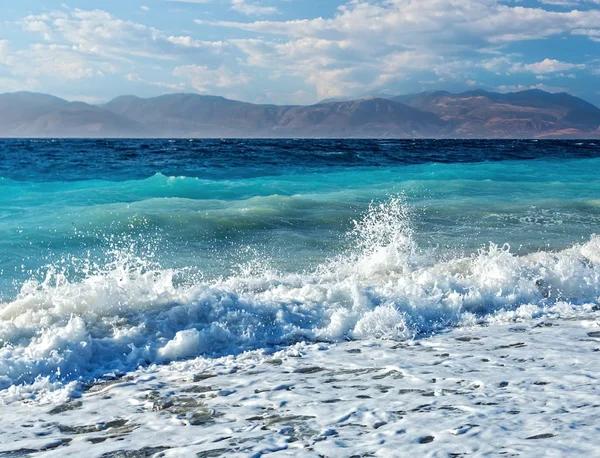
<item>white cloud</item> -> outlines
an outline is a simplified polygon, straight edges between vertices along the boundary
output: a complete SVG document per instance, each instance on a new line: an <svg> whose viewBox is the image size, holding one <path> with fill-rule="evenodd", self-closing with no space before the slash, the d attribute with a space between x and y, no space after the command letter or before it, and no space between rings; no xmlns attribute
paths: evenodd
<svg viewBox="0 0 600 458"><path fill-rule="evenodd" d="M539 62L528 64L520 62L515 62L511 59L518 57L513 55L505 55L505 56L488 59L481 62L479 66L487 70L495 73L499 75L508 75L518 73L532 73L537 75L537 79L547 79L541 75L555 74L552 76L564 76L564 74L556 75L557 73L572 70L583 70L587 68L587 64L572 63L564 62L554 59L547 58Z"/></svg>
<svg viewBox="0 0 600 458"><path fill-rule="evenodd" d="M124 76L128 81L132 82L141 83L152 86L159 87L175 91L183 91L186 87L185 83L173 83L157 81L149 81L141 77L135 73L130 73Z"/></svg>
<svg viewBox="0 0 600 458"><path fill-rule="evenodd" d="M33 78L10 78L0 77L0 86L2 89L0 92L28 91L38 90L41 86L39 81Z"/></svg>
<svg viewBox="0 0 600 458"><path fill-rule="evenodd" d="M369 50L358 44L354 46L350 41L338 41L310 38L305 38L282 43L278 43L255 39L231 40L247 57L247 64L251 67L260 67L274 69L273 78L289 75L304 78L307 83L315 87L319 98L335 97L360 89L367 90L382 83L387 76L394 73L399 74L401 67L412 68L422 62L422 56L411 53L405 54L398 52L391 54L385 62L378 65L365 61L365 55ZM374 49L372 54L378 51Z"/></svg>
<svg viewBox="0 0 600 458"><path fill-rule="evenodd" d="M68 13L56 12L40 15L32 15L25 18L22 22L25 29L45 34L49 33L57 37L54 41L62 41L83 53L93 54L119 60L146 57L164 60L172 60L189 48L203 49L208 52L220 51L227 45L222 42L211 42L195 40L191 37L172 37L155 28L131 21L125 21L117 18L105 11L99 10L88 11L76 9Z"/></svg>
<svg viewBox="0 0 600 458"><path fill-rule="evenodd" d="M66 95L62 94L60 97L68 101L77 102L83 102L88 104L95 105L107 102L108 100L104 98L95 96L84 95L80 94L70 94Z"/></svg>
<svg viewBox="0 0 600 458"><path fill-rule="evenodd" d="M497 87L496 90L502 93L515 92L534 89L544 90L544 91L553 93L566 92L566 88L558 87L548 86L544 84L540 83L533 85L502 85Z"/></svg>
<svg viewBox="0 0 600 458"><path fill-rule="evenodd" d="M252 77L244 73L235 73L223 66L215 69L200 65L186 65L177 67L173 70L173 75L177 77L182 77L188 80L193 88L199 92L205 93L213 91L215 89L226 89L238 86L244 86L252 81Z"/></svg>
<svg viewBox="0 0 600 458"><path fill-rule="evenodd" d="M272 6L264 6L255 0L228 0L231 5L231 10L235 11L242 14L250 16L262 16L275 14L279 12L277 8ZM212 0L167 0L170 2L198 4L204 4L211 3Z"/></svg>
<svg viewBox="0 0 600 458"><path fill-rule="evenodd" d="M600 0L544 0L538 3L509 0L335 0L343 3L331 17L290 20L265 20L259 17L279 13L275 0L167 0L181 3L214 4L214 10L200 6L196 10L219 14L219 4L230 17L241 17L231 11L260 18L240 22L196 20L203 28L201 37L182 28L165 31L134 21L121 19L106 11L69 9L27 16L19 24L40 43L9 52L6 44L0 46L0 60L12 75L24 76L28 71L37 78L45 75L70 80L99 77L111 73L140 78L135 82L172 89L190 86L204 92L244 87L245 99L254 99L257 93L284 94L283 86L298 98L361 94L386 91L392 93L423 86L422 81L442 87L451 82L465 86L483 84L488 71L503 77L516 74L529 84L537 78L568 78L582 71L593 72L596 67L587 57L571 58L572 62L563 62L550 55L540 62L514 53L516 42L561 37L576 42L572 35L595 41L600 40ZM556 2L577 4L578 9L560 8ZM248 86L254 77L257 84Z"/></svg>
<svg viewBox="0 0 600 458"><path fill-rule="evenodd" d="M41 34L44 40L51 41L53 37L52 36L50 27L44 21L32 19L33 20L28 20L24 21L24 27L27 31L34 32Z"/></svg>
<svg viewBox="0 0 600 458"><path fill-rule="evenodd" d="M155 44L160 35L159 31L141 24L130 21L124 21L113 17L110 13L100 10L86 11L77 9L67 16L56 18L52 23L53 28L67 41L85 52L102 54L108 56L132 56L141 55L150 56L160 54Z"/></svg>
<svg viewBox="0 0 600 458"><path fill-rule="evenodd" d="M581 7L587 4L600 4L600 0L538 0L539 3L546 5L564 7Z"/></svg>
<svg viewBox="0 0 600 458"><path fill-rule="evenodd" d="M147 65L148 60L174 61L178 63L200 59L217 65L220 58L216 58L227 49L228 43L219 41L215 42L197 40L190 36L170 36L155 28L131 21L125 21L117 18L105 11L99 10L88 11L75 9L66 12L58 11L25 17L20 23L24 30L40 35L44 40L52 40L46 44L35 43L23 49L19 49L2 58L2 54L8 54L1 48L6 48L7 44L0 46L0 56L13 75L53 76L65 80L78 80L133 70L138 65ZM164 82L164 87L172 89L176 87Z"/></svg>
<svg viewBox="0 0 600 458"><path fill-rule="evenodd" d="M568 7L577 6L579 2L576 0L537 0L541 3L546 5L557 6Z"/></svg>
<svg viewBox="0 0 600 458"><path fill-rule="evenodd" d="M591 40L596 42L600 42L600 29L577 29L572 32L573 35L581 35L586 36Z"/></svg>
<svg viewBox="0 0 600 458"><path fill-rule="evenodd" d="M277 8L268 6L262 6L255 2L249 2L246 0L231 0L232 5L231 9L246 15L257 15L255 16L276 14L278 12Z"/></svg>
<svg viewBox="0 0 600 458"><path fill-rule="evenodd" d="M150 10L149 6L143 5L139 7L141 8L140 9L145 12L149 12Z"/></svg>
<svg viewBox="0 0 600 458"><path fill-rule="evenodd" d="M600 10L555 12L542 9L506 5L497 0L449 2L445 0L423 0L419 1L399 0L388 0L384 2L370 2L354 0L339 8L337 15L329 19L320 18L285 21L259 21L247 23L218 21L211 24L261 33L285 35L291 37L309 37L329 39L340 39L353 37L357 40L377 41L391 45L412 45L416 46L433 43L447 45L467 45L474 46L478 43L494 43L543 38L581 28L594 27L600 19Z"/></svg>
<svg viewBox="0 0 600 458"><path fill-rule="evenodd" d="M484 60L478 65L481 67L489 71L499 74L503 72L507 72L508 68L514 65L509 56L503 55L505 56L496 57L489 59Z"/></svg>
<svg viewBox="0 0 600 458"><path fill-rule="evenodd" d="M78 80L117 72L117 67L104 60L88 59L80 53L69 46L50 44L32 44L28 49L15 52L11 63L11 72L16 75L39 77L45 75L50 75L65 80Z"/></svg>
<svg viewBox="0 0 600 458"><path fill-rule="evenodd" d="M586 64L576 64L563 62L553 59L546 58L543 61L531 64L518 64L513 67L514 71L529 71L536 74L545 74L566 71L576 69L586 69Z"/></svg>
<svg viewBox="0 0 600 458"><path fill-rule="evenodd" d="M279 104L290 105L306 105L314 102L314 94L308 92L304 90L299 90L294 92L266 91L252 101L259 104L269 103L273 100L277 100Z"/></svg>
<svg viewBox="0 0 600 458"><path fill-rule="evenodd" d="M201 48L213 51L215 53L220 53L224 51L224 49L228 47L227 43L223 41L213 41L215 42L197 40L189 36L170 36L165 39L169 42L183 47L194 48Z"/></svg>
<svg viewBox="0 0 600 458"><path fill-rule="evenodd" d="M24 49L11 49L8 40L0 40L0 64L5 65L12 76L23 82L30 81L22 86L31 86L31 81L43 75L48 75L65 80L79 80L84 78L103 75L107 73L114 73L118 70L114 65L102 58L90 58L82 55L79 51L68 45L48 44L34 44Z"/></svg>
<svg viewBox="0 0 600 458"><path fill-rule="evenodd" d="M259 34L260 38L251 38L230 40L245 56L246 66L268 69L273 75L301 77L308 84L315 87L320 98L360 91L364 92L382 90L425 72L435 74L439 81L477 80L477 74L482 68L504 74L519 71L536 73L583 69L582 64L569 64L551 61L513 68L512 57L503 56L503 48L516 41L543 39L576 31L592 29L600 22L600 11L596 9L585 11L574 10L560 12L508 4L500 0L464 0L450 2L446 0L383 0L377 1L353 0L339 7L334 17L283 21L263 20L243 22L195 20L198 24L231 28ZM499 54L495 58L482 60L480 56L473 56L478 48Z"/></svg>
<svg viewBox="0 0 600 458"><path fill-rule="evenodd" d="M8 62L9 54L9 50L10 42L7 40L0 40L0 64L5 64Z"/></svg>

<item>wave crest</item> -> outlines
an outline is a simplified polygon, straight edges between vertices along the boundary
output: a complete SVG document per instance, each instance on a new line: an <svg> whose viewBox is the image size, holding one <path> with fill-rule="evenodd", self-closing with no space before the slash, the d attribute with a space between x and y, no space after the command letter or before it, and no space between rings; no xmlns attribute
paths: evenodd
<svg viewBox="0 0 600 458"><path fill-rule="evenodd" d="M392 338L405 339L459 325L536 316L546 313L562 314L587 309L600 303L600 237L593 235L589 241L560 252L540 252L521 257L511 253L509 246L492 244L469 257L439 260L434 253L418 250L408 208L403 198L395 197L384 203L372 204L368 212L353 224L347 251L308 273L280 274L255 256L230 277L208 282L198 278L182 282L185 272L166 269L122 251L115 251L112 263L83 271L83 279L73 280L58 267L51 266L42 280L28 279L15 299L0 305L0 389L45 380L45 387L98 377L108 372L132 370L141 365L199 356L217 356L301 341Z"/></svg>

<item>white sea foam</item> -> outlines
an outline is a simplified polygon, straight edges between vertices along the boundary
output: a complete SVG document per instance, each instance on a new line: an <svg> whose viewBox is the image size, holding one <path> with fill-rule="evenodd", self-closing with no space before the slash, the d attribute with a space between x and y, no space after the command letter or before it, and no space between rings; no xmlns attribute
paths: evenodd
<svg viewBox="0 0 600 458"><path fill-rule="evenodd" d="M108 372L127 371L143 365L199 356L222 356L248 350L305 341L375 338L404 339L462 324L532 318L547 313L561 315L579 307L590 308L600 303L600 237L593 235L589 241L560 252L540 252L525 256L512 255L509 247L492 244L469 257L440 261L434 252L423 252L415 243L407 207L401 198L394 198L384 204L372 205L366 215L354 224L347 251L308 273L280 274L261 261L248 261L236 275L216 281L177 282L182 272L162 268L124 252L115 253L114 260L101 268L87 268L82 280L72 280L56 266L48 269L45 278L26 281L16 299L0 305L0 387L4 401L37 396L34 387L47 392L63 387L76 388L71 382L99 377Z"/></svg>

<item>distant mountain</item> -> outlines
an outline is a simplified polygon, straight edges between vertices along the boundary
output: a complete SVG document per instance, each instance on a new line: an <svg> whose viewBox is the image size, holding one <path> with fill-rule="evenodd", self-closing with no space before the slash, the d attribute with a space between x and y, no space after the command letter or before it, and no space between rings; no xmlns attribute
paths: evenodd
<svg viewBox="0 0 600 458"><path fill-rule="evenodd" d="M129 135L144 135L145 129L134 121L120 116L108 110L80 102L70 102L48 95L23 92L18 93L0 94L0 136L19 137L111 137L120 136L125 133Z"/></svg>
<svg viewBox="0 0 600 458"><path fill-rule="evenodd" d="M333 97L324 99L319 102L319 104L324 104L336 102L347 102L357 100L370 99L379 98L391 100L395 98L396 96L385 93L375 93L373 94L365 94L359 97Z"/></svg>
<svg viewBox="0 0 600 458"><path fill-rule="evenodd" d="M338 100L307 106L258 105L219 97L193 94L174 94L145 99L132 96L123 96L99 106L67 101L47 95L22 92L0 95L0 136L9 137L311 137L375 137L398 138L441 137L491 138L600 137L600 109L583 100L565 93L553 94L538 90L533 90L504 94L478 90L455 94L443 91L433 91L400 96L371 97L358 100Z"/></svg>
<svg viewBox="0 0 600 458"><path fill-rule="evenodd" d="M438 134L445 131L446 123L435 114L429 113L386 99L369 99L347 102L335 102L306 106L290 106L258 105L235 101L219 97L190 94L175 94L147 99L132 97L118 97L103 107L147 127L157 135L211 136L287 137L328 136L356 137L361 136L408 137Z"/></svg>
<svg viewBox="0 0 600 458"><path fill-rule="evenodd" d="M600 109L584 100L565 93L555 94L536 89L503 94L479 90L453 94L443 91L435 91L396 97L391 99L421 110L434 113L451 124L455 135L461 137L576 137L597 136L597 130L600 126Z"/></svg>
<svg viewBox="0 0 600 458"><path fill-rule="evenodd" d="M172 94L147 99L143 99L131 96L119 97L106 104L103 108L147 127L155 136L188 136L211 137L249 136L273 136L270 132L282 114L290 108L271 105L258 105L231 100L221 97L190 94Z"/></svg>
<svg viewBox="0 0 600 458"><path fill-rule="evenodd" d="M419 110L387 99L375 98L354 101L325 103L306 107L294 107L285 111L274 127L274 133L284 135L362 137L404 137L443 136L449 133L447 123L434 114Z"/></svg>

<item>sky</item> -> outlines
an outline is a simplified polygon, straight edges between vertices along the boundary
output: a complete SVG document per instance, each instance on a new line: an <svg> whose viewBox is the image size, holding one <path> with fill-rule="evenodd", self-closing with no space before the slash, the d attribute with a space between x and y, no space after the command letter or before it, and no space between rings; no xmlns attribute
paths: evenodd
<svg viewBox="0 0 600 458"><path fill-rule="evenodd" d="M257 103L310 104L329 98L387 94L394 95L441 89L455 92L478 89L506 92L535 88L556 92L566 91L600 106L600 0L175 0L23 0L0 2L0 92L29 91L48 93L71 100L101 103L123 94L150 97L179 91L215 95Z"/></svg>

